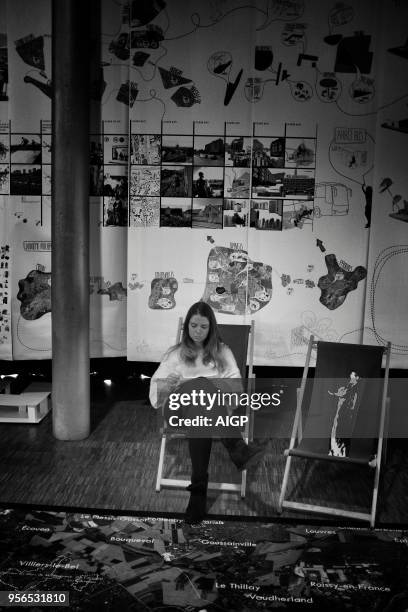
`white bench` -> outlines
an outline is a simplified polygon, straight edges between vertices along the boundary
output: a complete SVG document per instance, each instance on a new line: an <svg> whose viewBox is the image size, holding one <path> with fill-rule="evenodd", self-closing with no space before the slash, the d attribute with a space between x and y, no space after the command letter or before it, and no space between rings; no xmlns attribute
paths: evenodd
<svg viewBox="0 0 408 612"><path fill-rule="evenodd" d="M39 423L48 413L51 409L51 383L31 383L23 393L18 394L0 393L0 422L7 423Z"/></svg>

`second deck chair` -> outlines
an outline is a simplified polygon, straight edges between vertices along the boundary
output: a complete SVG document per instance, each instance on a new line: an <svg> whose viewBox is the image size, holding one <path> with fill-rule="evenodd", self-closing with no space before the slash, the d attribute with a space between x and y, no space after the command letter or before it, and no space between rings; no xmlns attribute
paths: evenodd
<svg viewBox="0 0 408 612"><path fill-rule="evenodd" d="M222 340L231 348L241 373L242 379L249 381L245 390L250 395L252 388L252 382L254 378L253 367L254 333L254 321L251 321L251 325L218 325ZM190 483L188 480L169 478L163 476L167 440L178 435L171 435L164 429L162 435L159 460L156 483L156 491L160 491L162 486L177 488L186 488ZM245 497L246 487L246 469L241 474L241 483L238 484L226 482L208 482L208 488L223 491L235 491L240 492L241 498ZM252 434L251 418L254 414L248 409L247 413L249 419L245 428L244 438L247 443ZM177 332L176 343L180 342L184 320L180 317Z"/></svg>
<svg viewBox="0 0 408 612"><path fill-rule="evenodd" d="M327 342L315 342L311 335L301 385L298 391L296 412L289 449L285 450L286 462L278 509L279 513L284 508L295 510L314 512L363 520L368 520L373 528L375 520L386 417L389 403L387 396L390 354L390 344L386 347ZM358 512L336 507L302 503L285 499L292 459L293 457L314 460L336 461L351 464L366 465L369 471L375 469L372 494L371 507L370 512ZM305 392L312 348L317 348L315 376L309 402L305 401ZM339 445L335 434L338 430L343 415L343 425L349 433ZM385 375L381 378L381 365L384 352L386 356ZM344 413L348 419L345 426Z"/></svg>

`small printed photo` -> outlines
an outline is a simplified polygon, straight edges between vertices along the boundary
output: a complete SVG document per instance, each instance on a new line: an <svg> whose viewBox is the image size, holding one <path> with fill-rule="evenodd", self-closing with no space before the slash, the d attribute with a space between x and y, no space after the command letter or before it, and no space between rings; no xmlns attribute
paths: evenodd
<svg viewBox="0 0 408 612"><path fill-rule="evenodd" d="M194 167L193 174L193 197L204 198L219 198L223 196L223 175L224 171L222 167L215 167L200 166Z"/></svg>
<svg viewBox="0 0 408 612"><path fill-rule="evenodd" d="M160 196L160 168L156 166L137 166L131 168L130 196Z"/></svg>
<svg viewBox="0 0 408 612"><path fill-rule="evenodd" d="M42 173L41 166L27 165L17 165L11 166L10 183L10 195L41 195L42 185Z"/></svg>
<svg viewBox="0 0 408 612"><path fill-rule="evenodd" d="M43 165L42 168L42 194L45 195L51 195L51 188L52 172L52 168L51 164L47 165Z"/></svg>
<svg viewBox="0 0 408 612"><path fill-rule="evenodd" d="M249 198L250 174L250 170L243 168L225 168L224 185L224 197L229 198Z"/></svg>
<svg viewBox="0 0 408 612"><path fill-rule="evenodd" d="M42 154L41 138L39 134L11 134L10 157L11 163L30 164L41 164Z"/></svg>
<svg viewBox="0 0 408 612"><path fill-rule="evenodd" d="M313 202L307 202L300 200L286 200L283 204L283 211L282 226L284 230L291 229L301 229L305 226L313 227L313 219L314 211Z"/></svg>
<svg viewBox="0 0 408 612"><path fill-rule="evenodd" d="M128 226L128 211L127 198L115 197L104 197L103 202L104 200L103 226L118 226L123 227Z"/></svg>
<svg viewBox="0 0 408 612"><path fill-rule="evenodd" d="M9 168L8 164L0 164L0 194L8 194L10 190L10 177Z"/></svg>
<svg viewBox="0 0 408 612"><path fill-rule="evenodd" d="M285 167L315 167L316 140L312 138L290 138L286 137L285 160Z"/></svg>
<svg viewBox="0 0 408 612"><path fill-rule="evenodd" d="M252 197L258 197L262 198L269 197L284 197L285 169L273 169L265 167L254 167L252 175Z"/></svg>
<svg viewBox="0 0 408 612"><path fill-rule="evenodd" d="M223 202L222 198L193 198L192 221L192 228L201 228L222 229L223 207Z"/></svg>
<svg viewBox="0 0 408 612"><path fill-rule="evenodd" d="M311 169L301 168L285 168L284 191L284 197L291 199L299 199L312 200L314 196L315 186L315 171Z"/></svg>
<svg viewBox="0 0 408 612"><path fill-rule="evenodd" d="M103 165L104 154L102 142L102 135L90 135L90 165Z"/></svg>
<svg viewBox="0 0 408 612"><path fill-rule="evenodd" d="M158 227L160 219L160 197L146 197L130 197L130 214L129 225L132 227Z"/></svg>
<svg viewBox="0 0 408 612"><path fill-rule="evenodd" d="M7 134L0 134L0 163L4 163L9 161L10 157L9 135Z"/></svg>
<svg viewBox="0 0 408 612"><path fill-rule="evenodd" d="M191 164L193 156L193 140L192 136L186 135L163 135L162 138L161 157L162 163L173 164Z"/></svg>
<svg viewBox="0 0 408 612"><path fill-rule="evenodd" d="M127 165L128 161L128 136L125 134L119 134L115 135L104 135L104 164L120 164Z"/></svg>
<svg viewBox="0 0 408 612"><path fill-rule="evenodd" d="M160 192L162 196L169 197L191 197L192 179L192 167L188 166L161 166L161 187Z"/></svg>
<svg viewBox="0 0 408 612"><path fill-rule="evenodd" d="M192 204L190 198L161 198L160 219L160 227L191 227L191 212Z"/></svg>
<svg viewBox="0 0 408 612"><path fill-rule="evenodd" d="M118 166L114 167L104 166L104 180L103 195L110 197L116 196L120 198L127 198L128 194L128 184L127 167L123 166Z"/></svg>
<svg viewBox="0 0 408 612"><path fill-rule="evenodd" d="M193 162L195 166L201 165L206 166L224 166L224 154L225 150L223 138L212 136L194 136L194 151Z"/></svg>
<svg viewBox="0 0 408 612"><path fill-rule="evenodd" d="M252 197L266 198L270 197L311 200L314 196L315 183L314 170L302 168L295 168L275 169L260 167L258 168L253 168L252 189Z"/></svg>
<svg viewBox="0 0 408 612"><path fill-rule="evenodd" d="M42 163L45 164L51 164L52 142L52 135L50 134L42 134Z"/></svg>
<svg viewBox="0 0 408 612"><path fill-rule="evenodd" d="M146 165L159 165L161 162L161 136L157 134L133 134L131 137L131 164Z"/></svg>
<svg viewBox="0 0 408 612"><path fill-rule="evenodd" d="M285 164L285 138L265 138L257 137L253 139L252 150L252 163L253 167L261 167L282 168Z"/></svg>
<svg viewBox="0 0 408 612"><path fill-rule="evenodd" d="M90 196L102 196L104 188L104 170L103 166L99 165L90 165Z"/></svg>
<svg viewBox="0 0 408 612"><path fill-rule="evenodd" d="M278 199L264 200L258 199L260 200L251 200L250 225L251 228L255 228L261 230L267 230L282 231L282 225L283 199Z"/></svg>
<svg viewBox="0 0 408 612"><path fill-rule="evenodd" d="M249 137L227 137L225 143L225 166L250 167L251 163L252 139Z"/></svg>
<svg viewBox="0 0 408 612"><path fill-rule="evenodd" d="M243 199L239 200L229 199L225 199L223 209L223 227L226 228L236 227L241 228L245 228L248 223L248 217L249 201Z"/></svg>

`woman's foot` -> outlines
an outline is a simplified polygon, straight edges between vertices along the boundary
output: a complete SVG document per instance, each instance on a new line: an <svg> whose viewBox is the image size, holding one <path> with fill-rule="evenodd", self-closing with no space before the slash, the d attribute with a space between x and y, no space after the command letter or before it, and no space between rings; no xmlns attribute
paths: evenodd
<svg viewBox="0 0 408 612"><path fill-rule="evenodd" d="M259 462L262 458L264 454L264 449L252 443L246 444L244 440L231 438L232 439L223 439L222 441L227 450L232 461L239 471L245 470Z"/></svg>
<svg viewBox="0 0 408 612"><path fill-rule="evenodd" d="M193 481L187 488L190 492L190 499L185 512L185 522L191 525L200 523L205 518L206 514L207 490L208 479L196 482Z"/></svg>
<svg viewBox="0 0 408 612"><path fill-rule="evenodd" d="M189 525L196 525L202 522L206 515L206 499L198 499L198 497L191 497L188 505L186 509L185 514L184 521Z"/></svg>

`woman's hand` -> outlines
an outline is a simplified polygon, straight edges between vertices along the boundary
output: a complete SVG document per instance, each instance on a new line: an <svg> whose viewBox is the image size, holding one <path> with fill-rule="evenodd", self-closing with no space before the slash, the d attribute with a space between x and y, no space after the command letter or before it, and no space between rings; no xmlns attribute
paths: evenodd
<svg viewBox="0 0 408 612"><path fill-rule="evenodd" d="M169 390L173 391L176 387L177 388L182 380L182 376L176 373L170 373L167 378L166 380Z"/></svg>
<svg viewBox="0 0 408 612"><path fill-rule="evenodd" d="M157 407L163 407L166 403L168 399L170 394L174 392L175 390L180 384L183 379L182 376L174 372L172 372L165 378L158 380L158 398Z"/></svg>

